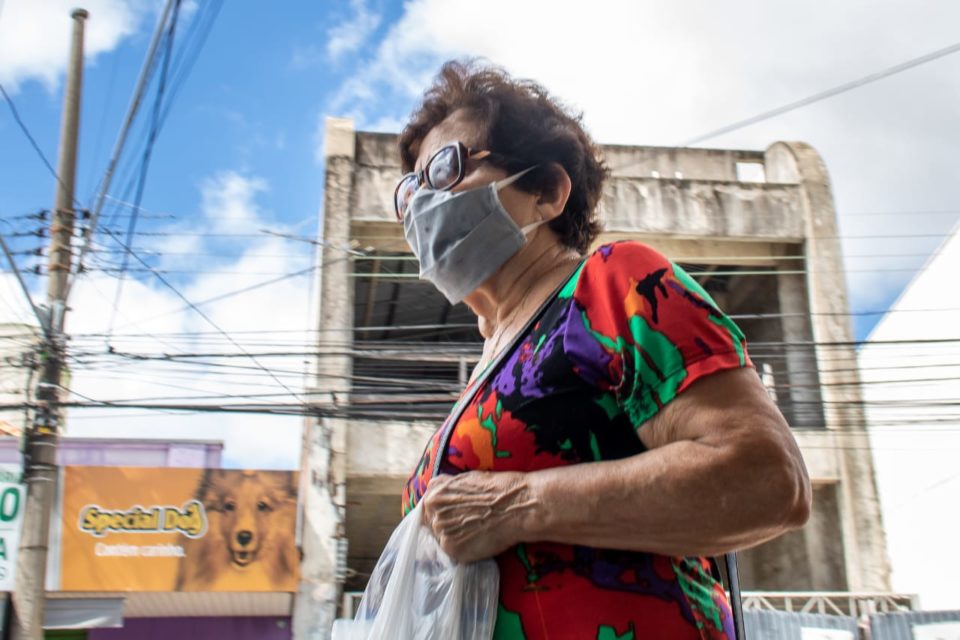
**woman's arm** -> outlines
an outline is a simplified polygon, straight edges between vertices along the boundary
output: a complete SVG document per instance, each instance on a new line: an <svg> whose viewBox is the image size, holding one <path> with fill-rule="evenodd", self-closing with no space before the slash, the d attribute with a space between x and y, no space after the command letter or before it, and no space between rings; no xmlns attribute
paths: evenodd
<svg viewBox="0 0 960 640"><path fill-rule="evenodd" d="M423 520L431 527L445 551L455 559L466 562L490 557L520 542L543 541L652 552L665 555L704 556L754 546L804 524L810 514L811 490L803 459L786 422L752 369L736 369L709 375L695 382L637 431L649 451L623 460L588 463L527 473L477 472L434 478L423 501Z"/></svg>

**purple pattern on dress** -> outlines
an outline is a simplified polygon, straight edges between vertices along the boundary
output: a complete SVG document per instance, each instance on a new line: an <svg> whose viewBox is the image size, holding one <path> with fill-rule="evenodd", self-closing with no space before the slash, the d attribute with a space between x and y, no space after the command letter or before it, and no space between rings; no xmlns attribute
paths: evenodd
<svg viewBox="0 0 960 640"><path fill-rule="evenodd" d="M732 639L736 637L732 618L731 605L724 599L714 592L713 601L720 614L723 631L727 638Z"/></svg>
<svg viewBox="0 0 960 640"><path fill-rule="evenodd" d="M543 376L545 368L541 364L557 350L562 347L562 336L558 326L544 338L539 348L534 353L534 346L532 342L528 343L528 357L521 361L521 394L527 398L541 398L556 393L556 388L543 383ZM538 342L541 338L536 338Z"/></svg>
<svg viewBox="0 0 960 640"><path fill-rule="evenodd" d="M525 398L536 399L551 395L556 392L555 388L543 383L543 361L561 345L562 337L559 327L544 338L538 350L534 347L540 341L541 335L538 324L530 335L513 352L493 378L493 389L501 396L508 396L514 394L517 388L517 373L519 369L520 379L519 383L521 395Z"/></svg>
<svg viewBox="0 0 960 640"><path fill-rule="evenodd" d="M590 335L584 323L581 310L572 299L566 306L558 323L563 334L563 347L575 370L588 384L601 388L609 387L612 383L610 373L610 366L614 356L604 349L596 338Z"/></svg>
<svg viewBox="0 0 960 640"><path fill-rule="evenodd" d="M508 358L502 365L500 370L494 377L492 383L493 389L501 396L510 396L514 394L516 390L517 382L513 373L520 359L523 349L530 338L526 338L522 344L515 348ZM485 397L487 394L487 390L481 392Z"/></svg>

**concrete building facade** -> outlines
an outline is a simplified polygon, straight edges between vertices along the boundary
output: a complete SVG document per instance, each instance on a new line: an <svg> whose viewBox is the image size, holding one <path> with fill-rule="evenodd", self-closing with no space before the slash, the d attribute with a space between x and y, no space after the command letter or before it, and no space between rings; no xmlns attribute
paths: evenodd
<svg viewBox="0 0 960 640"><path fill-rule="evenodd" d="M816 152L806 144L779 142L764 151L608 146L601 148L612 172L599 209L605 229L597 244L615 239L636 239L650 244L689 270L745 331L756 367L795 431L814 483L814 511L807 527L742 554L741 569L746 589L785 591L889 591L889 569L870 453L863 428L862 407L833 201L827 170ZM450 306L430 284L417 279L417 267L393 214L393 190L400 173L395 135L357 132L349 120L328 119L325 140L326 165L317 371L313 399L324 417L306 426L303 462L304 491L303 582L294 611L297 637L324 637L324 624L335 615L344 591L360 590L400 516L399 493L430 435L436 430L481 353L473 315L462 305Z"/></svg>

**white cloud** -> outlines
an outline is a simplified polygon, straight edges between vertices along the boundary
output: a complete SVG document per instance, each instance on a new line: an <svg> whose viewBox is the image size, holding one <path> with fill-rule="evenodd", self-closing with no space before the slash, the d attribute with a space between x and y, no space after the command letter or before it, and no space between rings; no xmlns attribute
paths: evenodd
<svg viewBox="0 0 960 640"><path fill-rule="evenodd" d="M192 310L185 310L183 300L149 273L127 276L109 341L114 353L107 353L108 340L102 336L111 322L116 279L102 272L92 270L73 289L67 324L72 358L70 389L93 399L197 403L279 402L295 404L304 387L305 356L300 354L310 343L312 276L292 278L200 306L213 325ZM166 276L190 302L199 303L270 280L273 274L291 273L309 267L314 253L309 245L300 246L266 235L261 238L219 238L211 233L254 233L264 225L285 233L291 229L273 222L256 200L269 186L263 178L223 170L200 183L200 213L193 224L156 230L198 235L158 236L141 251L166 253L155 268L193 272L192 276L170 273ZM302 417L291 416L207 413L190 414L137 410L72 409L67 418L69 436L223 439L225 463L237 466L294 468L298 465ZM30 313L11 276L0 273L0 323L30 320ZM246 356L267 351L293 352L286 356ZM181 357L191 353L224 354L196 359ZM154 356L160 360L142 360L137 356ZM261 366L272 371L277 379L262 370Z"/></svg>
<svg viewBox="0 0 960 640"><path fill-rule="evenodd" d="M384 116L374 121L365 123L364 127L366 131L381 132L397 132L402 129L405 123L402 119L391 116Z"/></svg>
<svg viewBox="0 0 960 640"><path fill-rule="evenodd" d="M350 4L352 15L349 19L330 28L327 33L326 53L329 58L334 61L340 60L344 55L357 51L366 41L379 25L381 21L381 15L372 11L368 8L365 0L350 0Z"/></svg>
<svg viewBox="0 0 960 640"><path fill-rule="evenodd" d="M36 324L35 316L24 296L21 288L14 275L6 271L10 268L4 256L0 255L0 259L3 259L0 275L0 319L0 323L25 324Z"/></svg>
<svg viewBox="0 0 960 640"><path fill-rule="evenodd" d="M875 451L875 467L885 519L889 549L894 562L893 585L899 592L920 593L922 606L931 609L954 609L960 607L960 594L948 578L960 569L960 560L952 553L960 520L960 512L942 506L956 503L960 497L960 480L956 460L960 446L955 403L960 391L960 349L953 341L960 340L960 312L954 284L960 265L960 226L893 306L893 311L880 322L859 355L872 440ZM909 340L943 340L939 343L889 344Z"/></svg>
<svg viewBox="0 0 960 640"><path fill-rule="evenodd" d="M262 224L260 213L255 201L256 195L267 188L266 182L258 178L248 178L233 171L223 171L204 181L201 186L202 211L211 228L217 232L244 233L256 233Z"/></svg>
<svg viewBox="0 0 960 640"><path fill-rule="evenodd" d="M79 5L75 0L6 0L0 20L0 80L9 91L15 91L19 85L28 80L38 80L51 91L55 89L68 61L72 27L71 11ZM150 7L145 0L126 1L122 0L88 0L82 4L91 16L86 20L84 43L85 58L88 63L102 53L112 50L125 38L135 33Z"/></svg>

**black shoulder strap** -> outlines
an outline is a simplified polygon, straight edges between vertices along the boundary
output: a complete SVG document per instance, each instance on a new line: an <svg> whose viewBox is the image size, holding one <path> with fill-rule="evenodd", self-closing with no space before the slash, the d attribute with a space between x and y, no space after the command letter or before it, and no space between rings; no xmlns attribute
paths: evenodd
<svg viewBox="0 0 960 640"><path fill-rule="evenodd" d="M743 617L740 585L737 561L737 557L735 552L729 552L724 555L730 595L730 603L735 633L736 640L746 640Z"/></svg>

